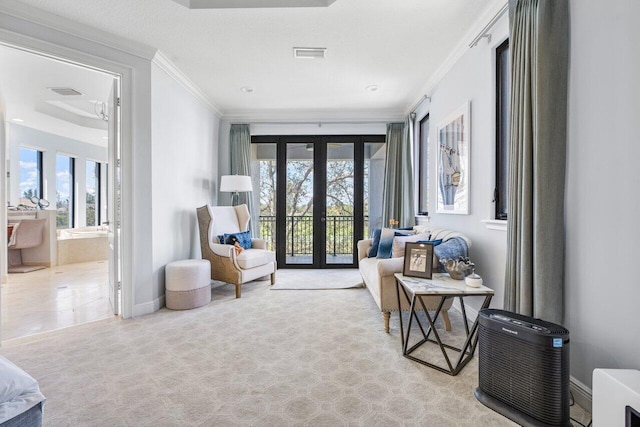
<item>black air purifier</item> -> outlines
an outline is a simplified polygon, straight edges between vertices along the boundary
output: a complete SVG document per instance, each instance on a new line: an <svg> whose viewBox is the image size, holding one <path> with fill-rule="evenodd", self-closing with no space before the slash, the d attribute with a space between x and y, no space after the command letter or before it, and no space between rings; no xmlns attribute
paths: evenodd
<svg viewBox="0 0 640 427"><path fill-rule="evenodd" d="M506 311L493 309L486 309L479 312L479 385L475 392L476 398L483 404L523 426L571 426L569 408L569 331L563 327L552 323Z"/></svg>

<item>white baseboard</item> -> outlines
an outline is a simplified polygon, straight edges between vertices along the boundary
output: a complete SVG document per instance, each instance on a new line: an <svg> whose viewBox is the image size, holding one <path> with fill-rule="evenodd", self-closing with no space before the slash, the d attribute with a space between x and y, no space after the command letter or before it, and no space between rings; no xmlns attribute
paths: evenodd
<svg viewBox="0 0 640 427"><path fill-rule="evenodd" d="M592 414L592 390L574 377L570 375L570 390L573 396L575 403L577 404Z"/></svg>
<svg viewBox="0 0 640 427"><path fill-rule="evenodd" d="M163 295L157 298L152 301L146 303L134 305L133 310L133 317L135 317L153 313L157 311L161 308L165 306L165 296Z"/></svg>

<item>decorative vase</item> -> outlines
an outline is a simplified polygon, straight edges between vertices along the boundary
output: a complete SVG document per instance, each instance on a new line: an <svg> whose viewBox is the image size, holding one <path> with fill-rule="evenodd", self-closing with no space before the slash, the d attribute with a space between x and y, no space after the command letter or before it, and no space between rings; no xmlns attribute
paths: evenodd
<svg viewBox="0 0 640 427"><path fill-rule="evenodd" d="M445 269L450 276L452 278L456 280L462 280L471 273L475 266L474 264L470 262L468 258L461 257L457 260L449 259L442 258L439 262L444 265Z"/></svg>

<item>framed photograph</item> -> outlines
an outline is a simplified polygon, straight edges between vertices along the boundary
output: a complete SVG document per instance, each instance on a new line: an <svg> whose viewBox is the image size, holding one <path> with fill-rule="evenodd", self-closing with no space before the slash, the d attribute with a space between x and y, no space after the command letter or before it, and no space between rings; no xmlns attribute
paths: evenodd
<svg viewBox="0 0 640 427"><path fill-rule="evenodd" d="M438 154L437 185L437 213L462 214L469 214L470 182L470 103L467 102L450 114L437 128Z"/></svg>
<svg viewBox="0 0 640 427"><path fill-rule="evenodd" d="M403 274L406 276L430 279L432 278L432 270L434 246L429 243L421 243L407 242L405 248L405 253Z"/></svg>

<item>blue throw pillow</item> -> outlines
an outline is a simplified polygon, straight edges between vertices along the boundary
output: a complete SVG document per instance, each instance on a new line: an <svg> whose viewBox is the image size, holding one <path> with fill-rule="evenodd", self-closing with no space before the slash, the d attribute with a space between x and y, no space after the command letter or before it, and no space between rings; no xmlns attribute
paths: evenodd
<svg viewBox="0 0 640 427"><path fill-rule="evenodd" d="M468 246L465 240L460 237L454 237L434 247L434 252L438 260L443 259L452 259L456 260L460 257L468 257ZM446 273L446 270L443 265L438 262L438 272L442 273Z"/></svg>
<svg viewBox="0 0 640 427"><path fill-rule="evenodd" d="M423 240L417 241L417 243L432 244L434 247L442 243L442 239L438 239L434 240Z"/></svg>
<svg viewBox="0 0 640 427"><path fill-rule="evenodd" d="M253 248L252 247L251 233L248 229L248 231L228 234L226 232L223 237L225 244L233 244L229 239L233 235L235 237L242 248L247 249Z"/></svg>
<svg viewBox="0 0 640 427"><path fill-rule="evenodd" d="M372 244L370 249L368 253L368 258L377 257L378 253L382 229L373 229L372 236ZM395 236L403 236L409 234L408 232L413 230L413 227L404 227L406 228L390 229L395 231ZM389 256L385 256L385 258L390 258L390 254ZM403 231L407 231L407 233L403 233ZM394 242L392 240L391 244Z"/></svg>
<svg viewBox="0 0 640 427"><path fill-rule="evenodd" d="M372 235L372 245L368 253L369 258L378 256L377 255L378 249L380 241L381 229L377 228L379 229L374 229Z"/></svg>
<svg viewBox="0 0 640 427"><path fill-rule="evenodd" d="M394 237L399 236L407 236L413 234L407 230L401 231L397 229L393 229L383 228L380 234L380 239L377 253L376 258L383 259L391 258L393 250L393 243Z"/></svg>

